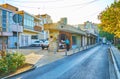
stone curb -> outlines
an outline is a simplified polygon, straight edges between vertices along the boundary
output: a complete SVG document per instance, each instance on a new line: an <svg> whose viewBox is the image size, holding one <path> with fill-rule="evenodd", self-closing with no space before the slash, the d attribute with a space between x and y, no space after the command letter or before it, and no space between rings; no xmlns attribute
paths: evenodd
<svg viewBox="0 0 120 79"><path fill-rule="evenodd" d="M112 47L109 48L110 52L113 62L115 70L115 71L117 78L118 79L120 79L120 73L118 68L117 63L115 59L115 57L113 53L113 50L110 48Z"/></svg>
<svg viewBox="0 0 120 79"><path fill-rule="evenodd" d="M19 74L9 75L0 79L11 79L9 78L13 77L17 75L20 75L21 74L35 69L36 67L34 64L31 68L25 71L18 73Z"/></svg>
<svg viewBox="0 0 120 79"><path fill-rule="evenodd" d="M94 45L85 49L83 49L81 50L68 55L64 55L66 56L70 56L77 53L77 52L89 50L89 49L93 48L99 44L95 44L97 45ZM74 50L76 50L75 48ZM72 49L72 51L73 51L73 50Z"/></svg>

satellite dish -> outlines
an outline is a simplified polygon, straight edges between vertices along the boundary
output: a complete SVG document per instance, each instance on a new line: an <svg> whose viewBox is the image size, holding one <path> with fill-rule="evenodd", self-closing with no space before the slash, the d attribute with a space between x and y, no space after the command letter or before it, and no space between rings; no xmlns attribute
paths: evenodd
<svg viewBox="0 0 120 79"><path fill-rule="evenodd" d="M13 17L13 21L16 23L21 23L23 19L23 17L19 14L15 14Z"/></svg>

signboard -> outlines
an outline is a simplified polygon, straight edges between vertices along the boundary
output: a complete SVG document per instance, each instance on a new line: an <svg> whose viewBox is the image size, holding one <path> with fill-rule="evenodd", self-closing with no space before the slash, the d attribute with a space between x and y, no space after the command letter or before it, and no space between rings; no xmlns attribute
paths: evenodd
<svg viewBox="0 0 120 79"><path fill-rule="evenodd" d="M19 14L15 14L13 17L13 21L16 23L21 23L23 19L23 17Z"/></svg>

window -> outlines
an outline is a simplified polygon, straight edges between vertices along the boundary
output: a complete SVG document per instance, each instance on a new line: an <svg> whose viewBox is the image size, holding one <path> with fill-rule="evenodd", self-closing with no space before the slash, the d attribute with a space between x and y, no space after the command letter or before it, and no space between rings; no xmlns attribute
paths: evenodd
<svg viewBox="0 0 120 79"><path fill-rule="evenodd" d="M33 31L34 27L34 18L31 16L27 14L25 14L24 17L24 24L25 28L32 29Z"/></svg>
<svg viewBox="0 0 120 79"><path fill-rule="evenodd" d="M17 37L17 32L13 32L13 36Z"/></svg>
<svg viewBox="0 0 120 79"><path fill-rule="evenodd" d="M4 10L2 10L2 29L5 33L6 29L6 19L7 21L6 14L7 12Z"/></svg>
<svg viewBox="0 0 120 79"><path fill-rule="evenodd" d="M33 35L32 34L31 39L38 39L38 36L37 35Z"/></svg>
<svg viewBox="0 0 120 79"><path fill-rule="evenodd" d="M2 31L5 32L6 32L6 28L2 28Z"/></svg>
<svg viewBox="0 0 120 79"><path fill-rule="evenodd" d="M77 44L77 41L76 36L72 36L72 40L73 44Z"/></svg>

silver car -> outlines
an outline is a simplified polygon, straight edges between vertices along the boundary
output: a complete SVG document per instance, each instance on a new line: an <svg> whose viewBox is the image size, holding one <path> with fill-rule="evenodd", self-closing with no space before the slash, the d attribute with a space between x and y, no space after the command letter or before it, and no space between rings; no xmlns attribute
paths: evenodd
<svg viewBox="0 0 120 79"><path fill-rule="evenodd" d="M43 41L34 41L34 44L33 42L31 46L41 46L43 43Z"/></svg>
<svg viewBox="0 0 120 79"><path fill-rule="evenodd" d="M42 49L47 48L48 50L49 45L49 41L44 41L41 45Z"/></svg>

